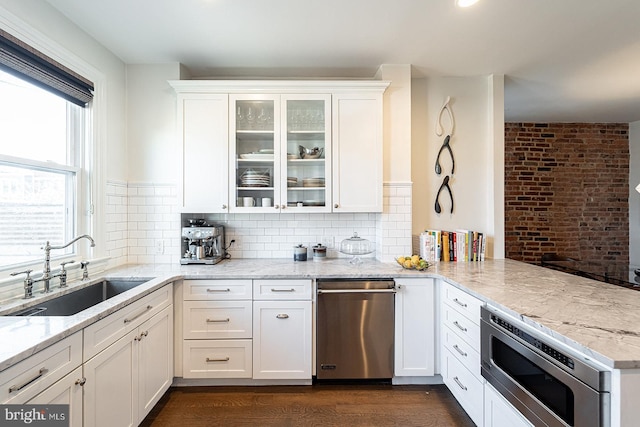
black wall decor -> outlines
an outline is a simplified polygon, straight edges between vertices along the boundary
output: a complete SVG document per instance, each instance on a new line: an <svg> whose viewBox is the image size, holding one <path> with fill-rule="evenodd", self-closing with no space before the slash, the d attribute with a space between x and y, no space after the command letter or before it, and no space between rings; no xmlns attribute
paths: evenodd
<svg viewBox="0 0 640 427"><path fill-rule="evenodd" d="M442 173L442 167L440 163L440 157L445 149L450 155L452 164L451 171L451 175L453 175L455 170L455 159L453 151L450 144L451 138L454 132L455 124L453 113L450 104L451 98L448 96L438 114L436 121L435 133L438 136L446 135L438 153L435 164L435 172L439 177ZM440 214L442 210L439 199L441 193L445 187L450 197L451 205L450 212L452 215L454 208L454 200L452 190L450 186L450 176L446 174L436 195L434 208L436 213ZM450 128L448 132L445 132L442 122L443 117L446 112L450 124Z"/></svg>

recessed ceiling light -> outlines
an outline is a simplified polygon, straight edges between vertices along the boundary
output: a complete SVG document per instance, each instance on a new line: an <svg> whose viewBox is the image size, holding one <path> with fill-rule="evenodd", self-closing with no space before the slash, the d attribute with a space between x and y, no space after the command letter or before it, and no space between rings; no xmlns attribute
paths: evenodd
<svg viewBox="0 0 640 427"><path fill-rule="evenodd" d="M479 1L480 0L456 0L456 5L459 7L467 7L471 6Z"/></svg>

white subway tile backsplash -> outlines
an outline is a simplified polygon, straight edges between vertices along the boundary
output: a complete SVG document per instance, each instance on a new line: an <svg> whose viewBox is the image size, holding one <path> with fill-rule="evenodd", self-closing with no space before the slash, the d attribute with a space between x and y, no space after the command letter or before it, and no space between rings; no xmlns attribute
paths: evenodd
<svg viewBox="0 0 640 427"><path fill-rule="evenodd" d="M298 244L311 245L319 243L330 243L329 256L345 257L338 250L341 241L357 232L359 236L373 241L377 252L373 256L384 261L392 261L394 257L411 252L411 183L384 183L384 210L382 214L362 213L292 213L202 214L207 220L225 225L226 245L233 239L237 242L228 249L232 258L288 258L292 256L292 247ZM177 189L174 185L109 182L107 186L107 250L113 265L129 263L176 263L181 255L181 223ZM158 246L164 247L162 253L156 253ZM162 239L162 246L156 243Z"/></svg>

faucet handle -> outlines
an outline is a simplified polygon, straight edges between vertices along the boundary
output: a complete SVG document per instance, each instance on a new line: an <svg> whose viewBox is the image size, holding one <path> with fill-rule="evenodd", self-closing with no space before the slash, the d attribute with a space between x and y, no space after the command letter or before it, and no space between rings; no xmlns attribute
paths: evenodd
<svg viewBox="0 0 640 427"><path fill-rule="evenodd" d="M23 282L24 286L24 298L22 299L28 299L33 298L33 291L32 293L33 285L33 280L30 276L30 273L34 270L30 269L23 271L10 273L11 276L15 276L21 274L26 274L26 276Z"/></svg>
<svg viewBox="0 0 640 427"><path fill-rule="evenodd" d="M10 273L11 276L15 276L21 274L26 274L26 279L30 279L30 273L34 271L31 269L27 269L27 270L19 272L14 272Z"/></svg>
<svg viewBox="0 0 640 427"><path fill-rule="evenodd" d="M61 271L62 272L66 271L65 270L65 265L73 263L75 263L75 260L71 260L69 261L65 261L60 263Z"/></svg>
<svg viewBox="0 0 640 427"><path fill-rule="evenodd" d="M68 264L76 262L74 261L76 260L72 260L68 261L62 262L60 264L61 270L60 268L59 279L60 283L58 287L63 288L67 287L67 272L65 269L65 265Z"/></svg>
<svg viewBox="0 0 640 427"><path fill-rule="evenodd" d="M88 261L81 261L80 265L83 272L82 280L85 280L89 278L88 270L87 266L91 263Z"/></svg>

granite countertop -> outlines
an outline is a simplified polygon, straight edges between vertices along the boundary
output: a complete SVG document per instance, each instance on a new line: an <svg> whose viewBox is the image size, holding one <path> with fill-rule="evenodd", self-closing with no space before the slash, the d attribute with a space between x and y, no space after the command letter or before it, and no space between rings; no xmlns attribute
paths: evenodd
<svg viewBox="0 0 640 427"><path fill-rule="evenodd" d="M11 342L12 346L0 345L0 371L124 306L177 279L334 278L366 278L433 277L440 278L468 292L491 305L517 317L531 326L557 339L609 367L623 369L640 367L640 296L640 292L512 260L489 260L478 263L439 263L422 272L404 269L395 263L384 263L364 258L362 264L352 266L347 259L339 258L320 262L297 262L287 259L249 259L227 260L213 266L168 264L126 266L106 272L103 277L135 278L140 277L155 277L155 279L77 315L64 317L0 317L0 344ZM0 310L0 314L8 308L4 305Z"/></svg>

